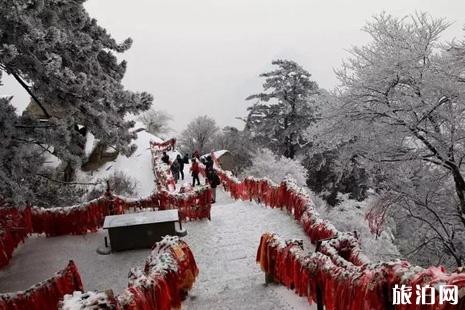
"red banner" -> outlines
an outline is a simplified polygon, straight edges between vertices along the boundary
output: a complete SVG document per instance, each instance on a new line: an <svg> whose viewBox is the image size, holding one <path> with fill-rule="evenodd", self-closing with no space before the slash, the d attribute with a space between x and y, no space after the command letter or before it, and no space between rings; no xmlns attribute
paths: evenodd
<svg viewBox="0 0 465 310"><path fill-rule="evenodd" d="M168 236L154 246L151 254L146 261L144 268L130 274L130 279L129 288L118 297L121 309L130 310L146 309L165 310L181 307L181 301L192 286L198 274L198 269L194 258L187 244L176 237L170 237Z"/></svg>
<svg viewBox="0 0 465 310"><path fill-rule="evenodd" d="M329 310L371 310L394 309L392 298L393 286L402 284L414 288L418 285L423 286L456 285L461 289L465 287L465 274L461 273L447 274L443 268L433 267L426 269L410 265L408 262L402 261L355 266L331 254L318 252L312 253L305 251L302 245L294 240L282 241L276 234L264 233L261 238L256 260L267 275L272 280L294 290L300 296L306 296L310 304L319 303ZM397 305L395 309L462 309L460 305L465 306L465 299L462 299L457 306L449 303L429 305Z"/></svg>
<svg viewBox="0 0 465 310"><path fill-rule="evenodd" d="M74 291L83 290L80 276L76 266L73 261L70 261L67 267L63 270L59 272L53 277L45 281L34 286L27 290L14 293L0 294L0 310L49 310L58 309L58 302L62 299L65 294L69 294Z"/></svg>
<svg viewBox="0 0 465 310"><path fill-rule="evenodd" d="M6 266L9 262L16 247L27 238L28 234L32 232L31 214L31 210L29 207L20 209L8 206L3 202L0 208L0 268Z"/></svg>
<svg viewBox="0 0 465 310"><path fill-rule="evenodd" d="M199 272L193 255L188 245L177 237L166 236L162 241L156 243L145 263L142 268L132 268L129 274L129 283L128 288L116 297L110 296L104 292L94 292L66 295L61 305L61 309L92 309L99 309L136 310L168 310L173 308L180 309L182 300L191 288ZM97 296L100 298L94 298L99 304L89 304L88 299L89 295Z"/></svg>

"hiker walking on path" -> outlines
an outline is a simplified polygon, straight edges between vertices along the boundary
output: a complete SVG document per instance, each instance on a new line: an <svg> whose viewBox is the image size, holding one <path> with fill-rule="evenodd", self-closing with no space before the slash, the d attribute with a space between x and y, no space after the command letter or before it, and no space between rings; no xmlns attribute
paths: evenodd
<svg viewBox="0 0 465 310"><path fill-rule="evenodd" d="M189 158L187 153L186 153L183 158L184 165L185 164L189 164Z"/></svg>
<svg viewBox="0 0 465 310"><path fill-rule="evenodd" d="M184 166L184 161L182 157L181 159L181 155L178 154L176 158L176 160L179 164L179 171L181 179L184 180L184 170L183 172Z"/></svg>
<svg viewBox="0 0 465 310"><path fill-rule="evenodd" d="M192 160L191 170L193 179L193 183L192 186L195 187L195 184L197 180L197 184L200 185L199 174L200 170L199 165L196 159L194 157Z"/></svg>
<svg viewBox="0 0 465 310"><path fill-rule="evenodd" d="M180 167L179 162L178 160L174 160L170 168L176 183L178 182L179 178Z"/></svg>

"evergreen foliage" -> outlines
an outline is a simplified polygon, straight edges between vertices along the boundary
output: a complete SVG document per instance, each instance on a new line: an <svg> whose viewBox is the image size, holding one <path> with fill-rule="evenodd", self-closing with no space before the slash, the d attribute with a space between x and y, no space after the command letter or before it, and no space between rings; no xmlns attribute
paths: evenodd
<svg viewBox="0 0 465 310"><path fill-rule="evenodd" d="M249 111L246 122L246 129L250 132L252 137L263 146L271 148L276 153L292 159L308 142L303 133L315 120L315 108L310 102L318 92L318 87L316 83L310 79L311 75L294 61L284 60L276 60L271 63L279 68L260 75L266 79L263 85L264 92L250 96L245 99L249 100L258 99L258 102L248 109Z"/></svg>
<svg viewBox="0 0 465 310"><path fill-rule="evenodd" d="M115 54L126 51L132 43L130 38L119 44L96 21L90 17L83 6L84 0L73 1L67 0L34 1L28 0L0 1L0 69L15 78L31 95L34 101L42 110L43 117L46 121L39 122L36 118L25 115L16 119L8 109L9 118L8 131L2 131L6 143L14 143L7 151L20 163L12 160L3 163L1 174L7 176L6 188L2 188L2 194L15 198L20 187L28 187L22 179L24 167L29 165L27 159L33 150L26 148L25 154L12 154L25 151L18 144L29 145L33 143L43 148L52 147L54 155L73 166L78 165L83 154L84 136L78 129L84 127L103 143L114 147L124 154L130 154L136 149L130 142L136 135L129 130L135 124L124 117L130 113L136 114L149 108L153 99L151 95L145 92L137 93L125 90L121 83L126 70L126 61L119 62ZM31 169L29 178L33 178L35 169ZM3 101L2 108L8 110Z"/></svg>

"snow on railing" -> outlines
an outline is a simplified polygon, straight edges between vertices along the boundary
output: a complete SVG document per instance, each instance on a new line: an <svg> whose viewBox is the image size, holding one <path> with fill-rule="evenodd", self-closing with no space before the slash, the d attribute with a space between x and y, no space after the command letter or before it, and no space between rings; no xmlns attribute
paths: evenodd
<svg viewBox="0 0 465 310"><path fill-rule="evenodd" d="M304 250L302 244L294 241L283 241L276 234L264 233L261 238L256 260L266 274L266 280L280 283L293 290L300 296L306 296L310 304L316 303L328 310L355 309L368 309L372 310L393 309L392 290L396 285L416 288L417 286L424 287L428 286L432 287L456 285L462 290L465 285L465 274L461 273L447 274L443 267L430 267L426 269L412 266L406 261L387 262L360 266L341 264L336 253L331 254L318 252L311 253ZM463 309L463 298L456 306L447 302L428 305L412 304L398 307L395 309Z"/></svg>
<svg viewBox="0 0 465 310"><path fill-rule="evenodd" d="M313 203L306 191L299 187L291 180L285 180L279 184L265 178L257 179L259 178L248 177L240 181L229 173L217 168L217 173L221 180L226 190L230 192L231 196L236 199L247 200L255 200L273 208L286 209L302 226L307 235L314 244L322 240L336 238L341 241L337 244L328 243L323 246L326 251L335 251L343 258L352 264L359 266L370 261L361 252L359 240L349 233L340 233L329 221L321 219L314 207Z"/></svg>
<svg viewBox="0 0 465 310"><path fill-rule="evenodd" d="M82 293L83 289L80 275L74 262L70 261L67 267L51 278L35 285L25 291L0 294L0 310L23 310L84 309L125 309L129 310L144 309L157 309L166 310L180 307L181 301L192 287L199 271L192 253L188 245L177 237L167 236L161 241L156 243L142 268L132 268L129 274L129 287L116 297L110 294L111 290L103 292L92 292Z"/></svg>
<svg viewBox="0 0 465 310"><path fill-rule="evenodd" d="M70 261L67 267L61 271L57 272L55 276L47 280L37 284L25 291L21 291L13 293L0 294L0 310L50 310L57 309L59 301L62 299L65 294L69 294L75 291L82 290L82 285L81 278L76 266L73 261Z"/></svg>
<svg viewBox="0 0 465 310"><path fill-rule="evenodd" d="M132 268L129 274L129 281L128 288L124 290L121 294L115 297L107 291L105 292L88 292L86 293L76 292L71 295L65 295L63 300L60 304L60 309L64 310L73 309L80 309L84 310L97 309L122 309L127 310L150 309L155 309L166 310L174 308L176 309L180 308L182 300L191 288L199 272L193 255L188 245L177 237L166 236L162 241L156 243L147 259L143 268Z"/></svg>
<svg viewBox="0 0 465 310"><path fill-rule="evenodd" d="M272 264L271 269L265 269L266 273L271 273L277 280L290 288L295 287L298 294L310 297L308 301L316 301L316 289L315 285L319 285L324 294L323 301L326 309L393 309L392 298L392 289L394 284L405 284L413 287L431 285L458 285L462 306L465 307L465 291L465 273L458 272L448 273L444 267L432 267L425 269L415 266L411 266L407 261L397 261L374 264L362 253L360 243L357 237L350 233L340 232L328 221L321 218L315 209L311 198L303 188L299 187L291 180L285 180L279 184L265 178L260 179L248 177L241 181L234 177L230 171L222 171L219 167L216 171L224 186L234 199L255 200L273 208L286 209L291 216L300 223L312 243L316 244L318 253L306 254L302 251L298 252L298 264L273 260L274 254L267 254L266 259L256 258L263 264ZM455 306L448 304L440 305L432 306L427 309L461 309L460 306ZM424 305L410 305L410 309L423 309ZM291 267L300 268L301 272L291 272ZM299 283L305 283L314 287L301 287ZM262 243L266 241L262 240L258 253L262 253ZM295 260L288 253L286 259ZM292 273L294 282L290 282L290 273ZM270 236L265 234L265 240ZM276 245L276 240L270 243ZM212 152L212 159L216 160Z"/></svg>

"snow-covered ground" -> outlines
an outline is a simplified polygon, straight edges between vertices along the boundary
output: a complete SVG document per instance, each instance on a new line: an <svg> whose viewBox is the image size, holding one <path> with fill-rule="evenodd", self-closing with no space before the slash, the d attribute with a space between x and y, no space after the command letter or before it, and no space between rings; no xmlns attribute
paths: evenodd
<svg viewBox="0 0 465 310"><path fill-rule="evenodd" d="M271 285L265 286L265 277L259 266L255 263L256 253L261 235L265 232L275 232L284 238L299 238L303 240L306 249L312 249L308 239L299 224L281 210L267 208L258 204L233 200L222 191L218 191L217 203L213 205L211 221L192 222L187 224L188 234L185 238L193 251L200 270L200 274L188 298L183 304L187 309L309 309L308 300L299 297L281 285Z"/></svg>
<svg viewBox="0 0 465 310"><path fill-rule="evenodd" d="M14 253L12 260L8 266L0 270L0 292L6 292L26 289L35 284L52 276L67 265L69 260L74 260L80 272L86 290L104 290L112 287L117 293L127 286L127 275L130 268L142 265L150 250L139 250L116 253L109 255L98 255L96 249L104 244L103 238L107 234L102 230L98 232L81 236L64 236L47 238L43 236L34 236L27 239L24 245L20 246Z"/></svg>
<svg viewBox="0 0 465 310"><path fill-rule="evenodd" d="M311 249L308 239L299 224L281 210L267 208L255 203L235 201L219 189L217 203L212 206L212 221L205 220L185 223L188 233L185 239L191 247L200 270L199 276L183 307L189 309L309 309L306 298L300 298L292 292L279 285L264 285L264 274L255 262L255 257L261 234L267 231L275 232L286 238L300 238L304 240L306 248ZM86 290L101 290L112 288L116 294L120 292L127 286L127 273L131 267L141 266L148 255L150 250L129 251L98 256L95 249L103 244L104 230L97 233L80 236L68 236L48 238L38 236L30 238L15 253L9 266L0 271L0 292L21 290L49 277L55 272L65 266L68 260L73 259L79 268Z"/></svg>

